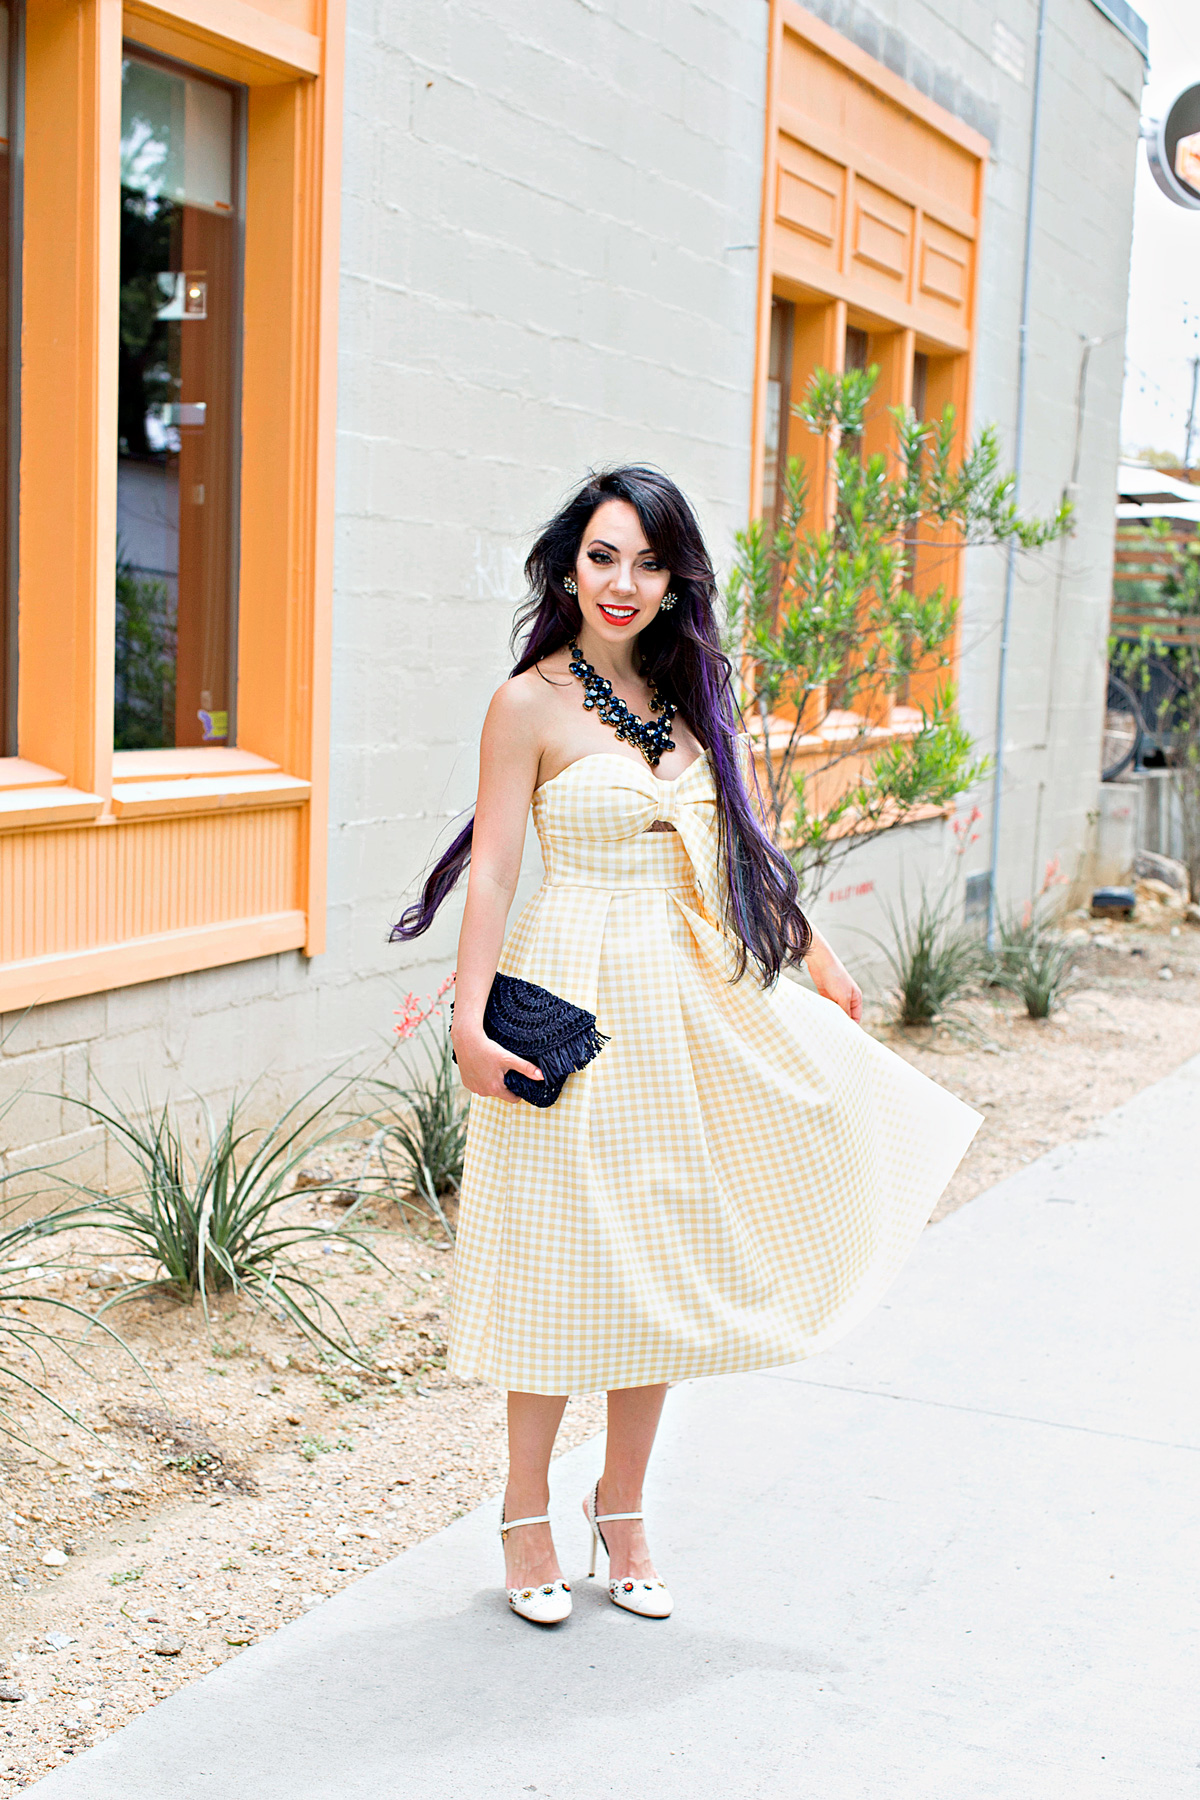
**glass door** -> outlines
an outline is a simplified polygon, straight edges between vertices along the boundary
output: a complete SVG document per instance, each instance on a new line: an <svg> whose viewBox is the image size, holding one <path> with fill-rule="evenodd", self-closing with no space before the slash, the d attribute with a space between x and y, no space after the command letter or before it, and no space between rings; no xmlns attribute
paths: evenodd
<svg viewBox="0 0 1200 1800"><path fill-rule="evenodd" d="M241 267L242 90L129 48L123 66L118 464L118 511L115 747L128 750L234 742Z"/></svg>

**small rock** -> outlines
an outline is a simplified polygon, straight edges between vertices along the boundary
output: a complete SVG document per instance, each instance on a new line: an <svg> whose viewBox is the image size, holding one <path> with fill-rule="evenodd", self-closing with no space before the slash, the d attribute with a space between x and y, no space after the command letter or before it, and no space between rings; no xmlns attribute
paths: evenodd
<svg viewBox="0 0 1200 1800"><path fill-rule="evenodd" d="M253 1640L253 1633L248 1630L239 1630L226 1633L225 1641L232 1646L240 1646L250 1644Z"/></svg>
<svg viewBox="0 0 1200 1800"><path fill-rule="evenodd" d="M294 1412L290 1412L284 1416L288 1424L294 1426L298 1426L302 1424L302 1415Z"/></svg>
<svg viewBox="0 0 1200 1800"><path fill-rule="evenodd" d="M1163 966L1159 971L1159 980L1169 981L1174 979L1173 970L1167 966Z"/></svg>
<svg viewBox="0 0 1200 1800"><path fill-rule="evenodd" d="M432 1272L424 1269L420 1269L416 1271L418 1278L430 1283L435 1279Z"/></svg>
<svg viewBox="0 0 1200 1800"><path fill-rule="evenodd" d="M172 1657L180 1654L184 1646L183 1639L177 1635L163 1633L159 1636L153 1645L154 1653L159 1656L166 1657Z"/></svg>
<svg viewBox="0 0 1200 1800"><path fill-rule="evenodd" d="M119 1268L112 1264L102 1264L89 1276L87 1285L91 1288L104 1290L116 1288L125 1284L126 1276Z"/></svg>
<svg viewBox="0 0 1200 1800"><path fill-rule="evenodd" d="M290 1359L287 1353L275 1350L267 1353L265 1361L274 1373L282 1373L290 1367Z"/></svg>
<svg viewBox="0 0 1200 1800"><path fill-rule="evenodd" d="M136 1482L128 1479L123 1479L111 1482L111 1491L118 1494L135 1495L140 1495L143 1491L142 1487Z"/></svg>
<svg viewBox="0 0 1200 1800"><path fill-rule="evenodd" d="M1166 856L1145 850L1135 852L1133 872L1136 880L1151 882L1172 889L1186 899L1189 889L1189 879L1187 867L1181 862Z"/></svg>
<svg viewBox="0 0 1200 1800"><path fill-rule="evenodd" d="M57 1549L48 1549L40 1556L40 1562L47 1567L55 1568L64 1566L68 1559L62 1551Z"/></svg>
<svg viewBox="0 0 1200 1800"><path fill-rule="evenodd" d="M1182 916L1186 906L1186 889L1182 893L1176 888L1164 881L1152 878L1146 878L1137 880L1136 887L1137 905L1135 916L1140 922L1158 923L1173 913Z"/></svg>
<svg viewBox="0 0 1200 1800"><path fill-rule="evenodd" d="M299 1189L320 1188L328 1185L335 1180L334 1172L327 1163L313 1162L302 1167L295 1175L295 1187Z"/></svg>
<svg viewBox="0 0 1200 1800"><path fill-rule="evenodd" d="M75 1640L69 1635L60 1631L55 1631L45 1635L45 1641L52 1649L59 1650L66 1648Z"/></svg>
<svg viewBox="0 0 1200 1800"><path fill-rule="evenodd" d="M8 1680L0 1680L0 1701L14 1703L24 1701L27 1697L16 1683Z"/></svg>

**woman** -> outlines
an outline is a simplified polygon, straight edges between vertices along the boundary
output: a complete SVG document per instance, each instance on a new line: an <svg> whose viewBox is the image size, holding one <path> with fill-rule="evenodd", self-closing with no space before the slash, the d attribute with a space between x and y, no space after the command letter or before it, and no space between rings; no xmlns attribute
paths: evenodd
<svg viewBox="0 0 1200 1800"><path fill-rule="evenodd" d="M393 935L412 938L427 928L469 859L470 875L458 955L453 1041L462 1080L473 1095L461 1202L449 1368L508 1389L510 1463L501 1524L511 1607L538 1624L563 1620L571 1607L547 1521L549 1456L569 1393L608 1389L606 1464L583 1510L609 1557L610 1597L628 1612L665 1618L672 1604L650 1556L641 1515L642 1483L669 1381L791 1362L831 1343L875 1303L901 1265L979 1124L978 1116L860 1031L861 990L798 906L795 871L762 831L747 791L754 775L717 634L714 573L691 508L677 487L654 469L627 466L589 479L540 536L529 557L524 649L485 717L475 818L439 862ZM483 1011L498 968L594 1013L608 1043L548 1107L530 1105L504 1085L510 1070L537 1081L542 1073L486 1036ZM531 803L545 863L545 881L505 941ZM803 960L817 993L778 977Z"/></svg>

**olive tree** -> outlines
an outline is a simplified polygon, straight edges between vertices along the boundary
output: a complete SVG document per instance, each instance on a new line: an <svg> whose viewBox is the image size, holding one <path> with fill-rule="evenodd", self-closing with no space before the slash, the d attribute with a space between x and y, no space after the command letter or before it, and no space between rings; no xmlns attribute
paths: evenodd
<svg viewBox="0 0 1200 1800"><path fill-rule="evenodd" d="M832 867L866 833L904 823L925 808L946 806L986 771L957 715L950 675L938 682L911 731L887 729L892 708L916 679L949 671L960 598L929 578L941 566L954 569L965 546L1009 544L1033 552L1069 529L1069 505L1045 520L1023 517L1013 500L1013 476L1002 469L996 431L985 427L963 455L956 454L957 423L951 406L936 420L922 421L908 408L890 408L893 454L862 455L860 444L878 369L838 374L818 369L793 413L825 444L830 491L812 524L806 466L794 457L783 472L781 500L774 523L761 518L740 533L727 593L727 645L739 674L743 711L764 732L763 799L768 827L795 864L806 899L818 895Z"/></svg>

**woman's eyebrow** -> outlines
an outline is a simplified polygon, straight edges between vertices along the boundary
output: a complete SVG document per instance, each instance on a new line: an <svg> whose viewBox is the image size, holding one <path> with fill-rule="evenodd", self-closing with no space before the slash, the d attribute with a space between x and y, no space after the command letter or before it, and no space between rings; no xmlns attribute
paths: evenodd
<svg viewBox="0 0 1200 1800"><path fill-rule="evenodd" d="M610 550L613 554L621 555L619 548L605 540L595 539L590 541L588 548L600 547ZM651 555L655 554L649 546L645 546L641 550L634 552L634 556Z"/></svg>

